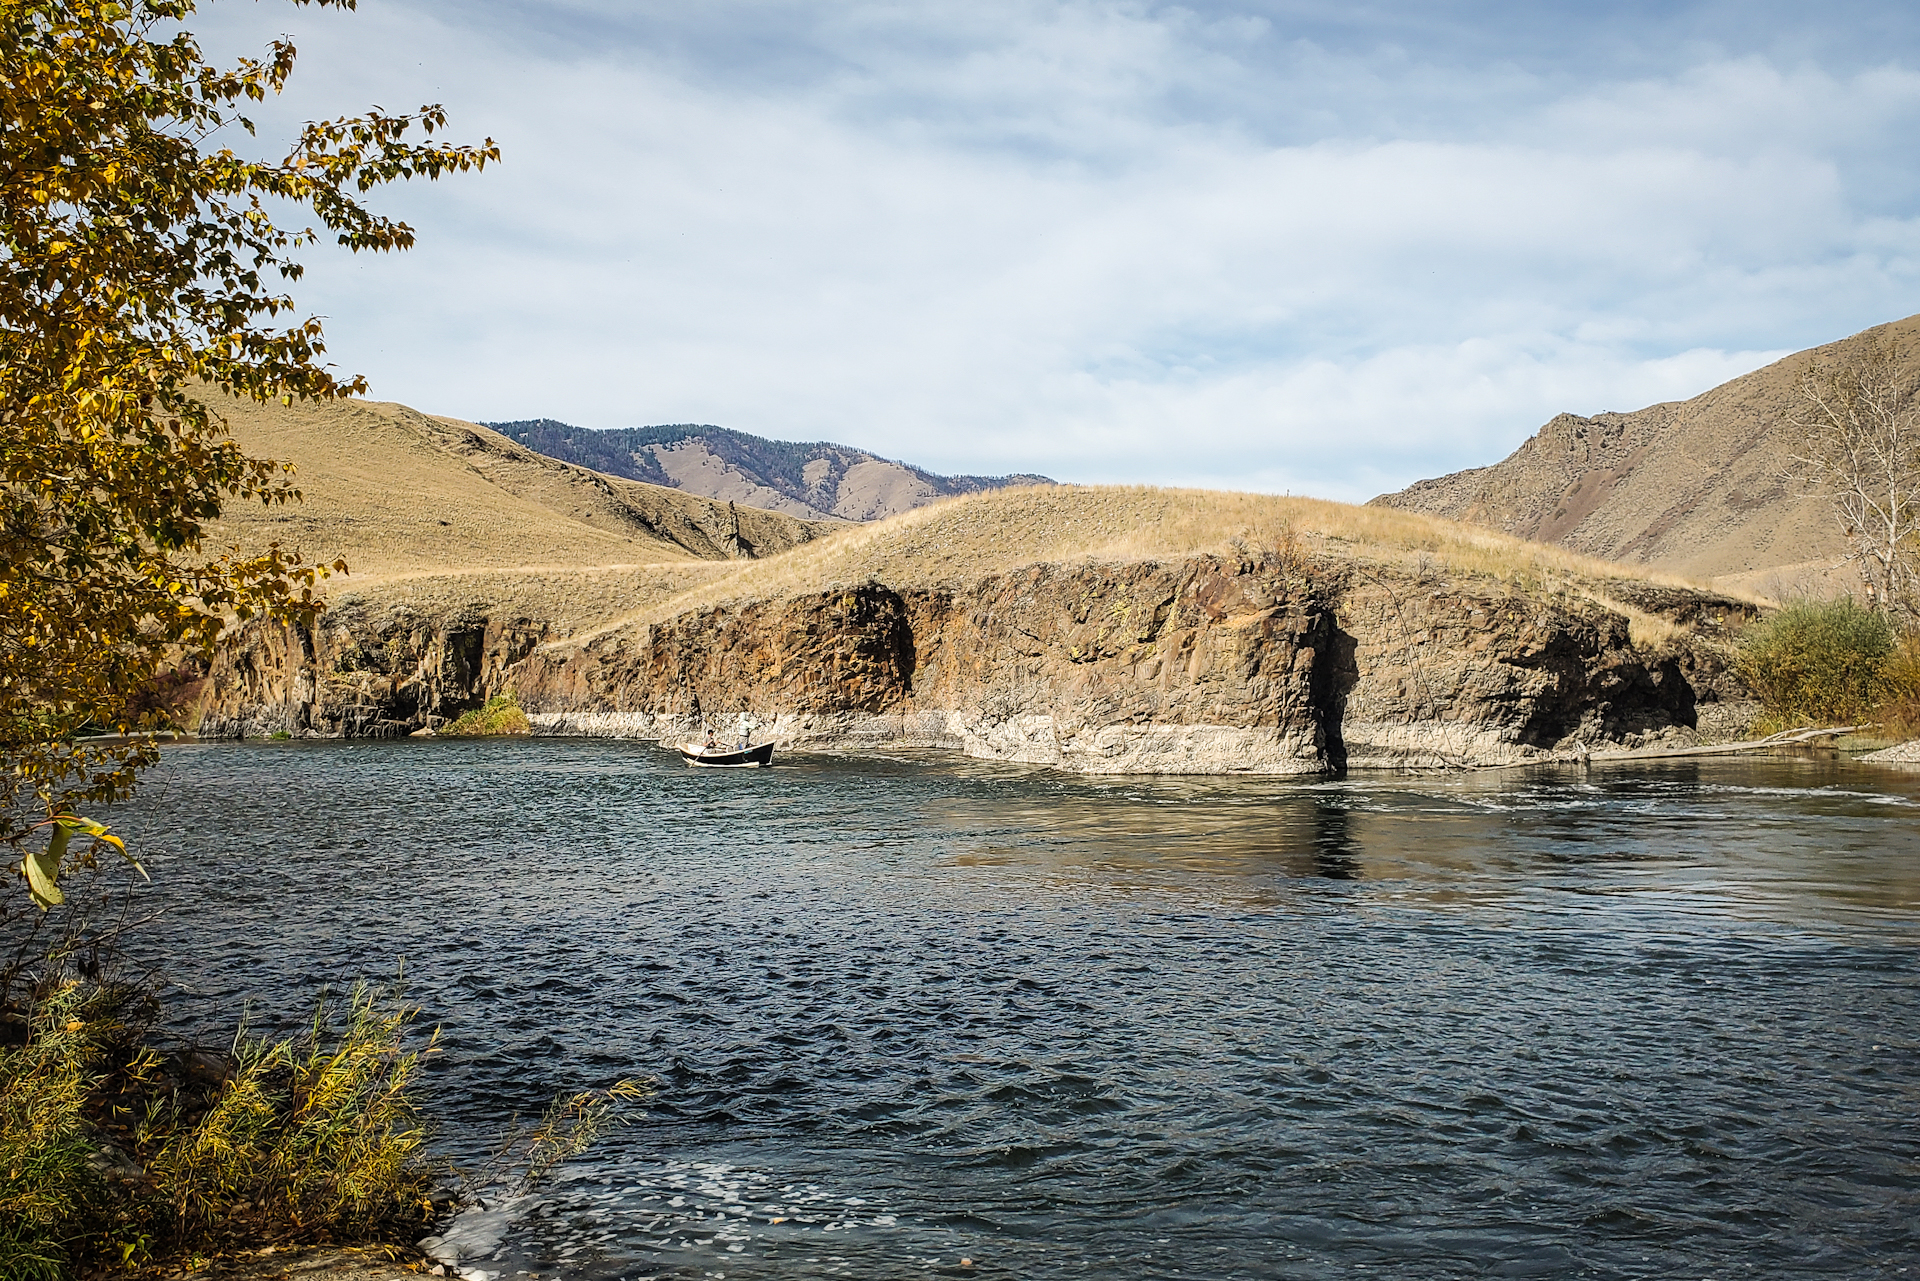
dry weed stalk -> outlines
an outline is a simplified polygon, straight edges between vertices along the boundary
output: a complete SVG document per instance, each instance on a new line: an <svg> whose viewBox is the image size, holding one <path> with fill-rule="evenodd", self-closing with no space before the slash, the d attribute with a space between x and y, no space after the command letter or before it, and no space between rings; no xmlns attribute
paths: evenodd
<svg viewBox="0 0 1920 1281"><path fill-rule="evenodd" d="M609 1126L626 1124L631 1120L628 1107L654 1097L659 1085L650 1079L623 1079L608 1089L556 1094L537 1123L526 1127L514 1116L488 1161L478 1170L463 1177L465 1202L478 1201L485 1189L506 1188L511 1196L525 1195L541 1183L558 1166L585 1151Z"/></svg>

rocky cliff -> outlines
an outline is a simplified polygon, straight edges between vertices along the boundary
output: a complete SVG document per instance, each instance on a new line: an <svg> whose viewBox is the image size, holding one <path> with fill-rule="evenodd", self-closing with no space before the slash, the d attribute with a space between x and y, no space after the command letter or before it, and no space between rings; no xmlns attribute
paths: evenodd
<svg viewBox="0 0 1920 1281"><path fill-rule="evenodd" d="M379 607L355 597L324 614L312 629L258 621L239 630L223 647L196 687L197 729L203 738L246 738L282 734L331 737L400 737L447 722L508 687L509 675L549 631L546 622L508 612L490 614L466 607L435 616L401 604Z"/></svg>
<svg viewBox="0 0 1920 1281"><path fill-rule="evenodd" d="M1035 563L961 583L889 585L879 580L699 606L577 640L554 638L541 619L509 609L455 611L439 617L361 602L330 612L312 632L254 625L222 655L204 682L202 734L398 735L433 726L501 691L515 692L540 732L683 738L708 718L727 726L744 709L790 748L924 747L1096 773L1319 773L1366 767L1449 767L1523 762L1588 745L1690 735L1706 705L1739 694L1725 678L1720 641L1752 608L1713 594L1612 582L1605 597L1568 582L1525 589L1493 578L1272 550L1118 562ZM1634 643L1632 615L1669 622L1664 643Z"/></svg>

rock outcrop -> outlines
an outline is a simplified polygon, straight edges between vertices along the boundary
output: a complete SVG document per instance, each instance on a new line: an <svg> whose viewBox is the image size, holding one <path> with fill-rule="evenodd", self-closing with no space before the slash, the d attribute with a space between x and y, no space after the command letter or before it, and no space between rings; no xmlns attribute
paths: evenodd
<svg viewBox="0 0 1920 1281"><path fill-rule="evenodd" d="M356 598L326 612L312 629L261 621L241 629L223 648L200 684L198 731L203 738L267 737L276 734L382 738L401 737L454 719L507 687L509 673L545 635L545 624L524 616L459 611L435 619L403 605L379 610Z"/></svg>
<svg viewBox="0 0 1920 1281"><path fill-rule="evenodd" d="M1514 590L1487 578L1450 579L1367 564L1255 553L1113 563L1035 564L963 584L891 587L877 580L774 598L717 603L577 641L548 640L540 620L511 614L424 617L403 609L333 610L312 633L253 626L209 673L201 733L397 735L433 725L506 690L531 714L536 732L675 738L695 734L704 717L725 726L744 710L789 748L922 747L1094 773L1325 773L1350 768L1444 768L1541 760L1584 743L1632 743L1690 732L1704 703L1733 695L1711 634L1750 617L1751 607L1723 597L1653 587L1626 607L1691 626L1663 647L1635 646L1626 611L1588 593Z"/></svg>

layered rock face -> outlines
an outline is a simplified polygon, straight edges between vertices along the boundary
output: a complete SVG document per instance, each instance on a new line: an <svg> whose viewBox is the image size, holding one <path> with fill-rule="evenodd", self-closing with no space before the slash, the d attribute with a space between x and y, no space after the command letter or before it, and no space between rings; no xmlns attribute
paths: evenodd
<svg viewBox="0 0 1920 1281"><path fill-rule="evenodd" d="M435 619L405 607L379 610L357 603L328 611L312 630L262 622L245 627L221 650L201 684L199 734L214 738L266 737L275 734L383 738L400 737L456 718L505 686L510 670L532 650L545 633L545 625L529 618L466 612Z"/></svg>
<svg viewBox="0 0 1920 1281"><path fill-rule="evenodd" d="M925 747L1093 773L1318 773L1369 767L1432 768L1523 762L1583 743L1616 743L1693 727L1700 703L1728 693L1710 645L1691 640L1651 653L1633 646L1625 616L1578 595L1524 595L1484 582L1469 586L1351 564L1310 566L1299 558L1198 556L1168 563L1037 565L959 586L894 588L875 582L776 599L719 604L579 643L542 644L542 624L527 617L420 618L403 612L330 614L313 635L257 626L211 672L203 733L399 734L434 724L503 690L514 692L540 732L678 739L698 733L704 720L725 732L743 711L789 748ZM1737 623L1749 608L1729 600L1674 591L1672 600L1637 602L1642 610Z"/></svg>
<svg viewBox="0 0 1920 1281"><path fill-rule="evenodd" d="M1645 656L1630 644L1628 619L1590 602L1464 593L1352 570L1310 577L1296 567L1203 557L1172 565L1038 566L961 590L895 590L876 584L782 602L717 608L572 650L536 652L516 672L513 683L536 722L551 731L675 738L697 732L703 715L725 726L744 710L794 747L871 744L958 749L974 757L1048 764L1088 773L1315 773L1367 767L1440 767L1522 762L1580 742L1615 742L1695 725L1697 694L1684 669L1707 666L1687 650Z"/></svg>
<svg viewBox="0 0 1920 1281"><path fill-rule="evenodd" d="M703 716L729 722L743 709L797 747L871 743L956 749L978 757L1058 765L1087 772L1313 772L1327 767L1326 702L1337 696L1320 655L1338 647L1331 613L1313 587L1200 559L1180 565L1036 566L957 590L895 590L875 583L776 603L716 608L574 650L534 654L514 680L530 713L600 713L601 720L571 724L670 737L696 730Z"/></svg>

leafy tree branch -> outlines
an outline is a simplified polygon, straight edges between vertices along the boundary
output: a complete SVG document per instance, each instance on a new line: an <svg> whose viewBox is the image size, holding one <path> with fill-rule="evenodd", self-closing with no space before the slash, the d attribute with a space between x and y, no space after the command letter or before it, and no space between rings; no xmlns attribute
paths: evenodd
<svg viewBox="0 0 1920 1281"><path fill-rule="evenodd" d="M323 328L285 290L303 274L297 254L328 236L352 252L406 250L415 230L365 206L358 196L386 183L481 168L500 157L491 139L472 147L435 139L447 120L439 105L309 123L279 160L248 158L219 141L257 134L244 109L285 87L297 54L287 39L228 68L209 64L188 29L196 0L0 0L0 756L0 834L23 877L34 833L87 831L56 820L129 793L171 711L141 696L170 664L208 653L229 625L261 614L308 623L321 607L315 583L344 564L311 564L277 544L249 553L207 547L208 525L232 501L280 504L298 499L286 465L249 457L228 437L216 392L261 401L327 400L363 393L367 384L326 364ZM318 226L282 227L268 209L270 199L308 210ZM352 9L354 0L291 0ZM108 847L96 835L83 860Z"/></svg>

